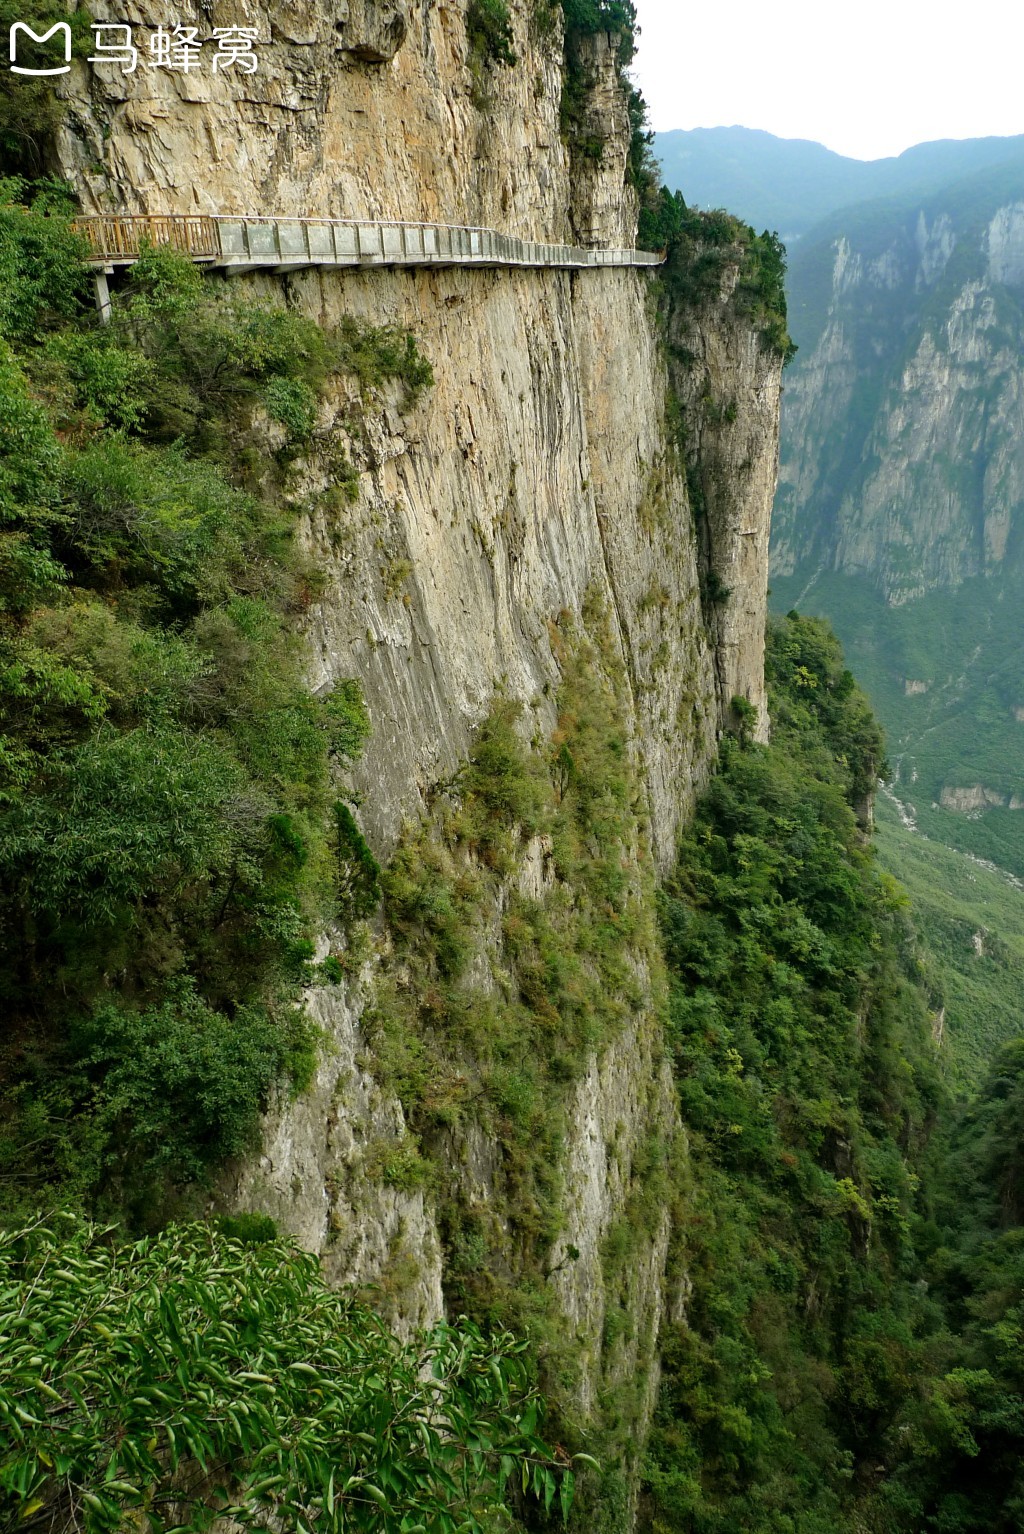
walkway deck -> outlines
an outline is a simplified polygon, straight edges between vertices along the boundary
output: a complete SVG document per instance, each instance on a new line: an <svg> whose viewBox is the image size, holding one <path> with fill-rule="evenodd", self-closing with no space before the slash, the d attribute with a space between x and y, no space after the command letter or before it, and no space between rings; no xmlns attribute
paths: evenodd
<svg viewBox="0 0 1024 1534"><path fill-rule="evenodd" d="M144 244L169 245L192 256L197 263L236 274L261 269L282 273L311 267L340 268L355 266L416 266L547 267L577 269L612 267L656 267L664 261L664 254L625 248L591 249L526 241L488 229L437 224L326 219L188 215L101 215L77 219L75 227L90 241L93 267L107 271L136 262Z"/></svg>

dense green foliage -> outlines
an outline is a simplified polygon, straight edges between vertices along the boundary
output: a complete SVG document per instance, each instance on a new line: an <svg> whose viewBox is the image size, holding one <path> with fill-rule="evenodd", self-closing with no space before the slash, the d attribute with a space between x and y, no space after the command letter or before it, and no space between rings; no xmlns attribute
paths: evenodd
<svg viewBox="0 0 1024 1534"><path fill-rule="evenodd" d="M772 628L768 656L773 732L771 747L726 743L718 773L683 839L679 863L661 898L671 984L670 1035L690 1149L689 1175L678 1188L678 1262L692 1284L687 1324L669 1328L663 1343L663 1382L647 1475L650 1529L722 1534L736 1529L826 1534L849 1501L853 1470L899 1410L911 1388L915 1327L921 1319L910 1282L917 1159L941 1095L914 949L896 886L879 873L854 813L881 766L881 735L825 626L793 615Z"/></svg>
<svg viewBox="0 0 1024 1534"><path fill-rule="evenodd" d="M935 1148L933 1178L935 1193L934 1219L924 1232L924 1278L932 1304L940 1306L945 1325L938 1326L925 1351L925 1378L916 1398L911 1398L882 1445L890 1473L865 1506L865 1525L875 1534L926 1529L948 1534L1016 1534L1024 1524L1024 1096L1024 1041L1018 1039L998 1054L978 1098L961 1112Z"/></svg>
<svg viewBox="0 0 1024 1534"><path fill-rule="evenodd" d="M880 733L825 624L793 614L772 624L767 652L773 745L731 744L682 844L678 868L660 897L671 982L670 1034L691 1155L677 1183L677 1264L690 1282L686 1321L663 1334L662 1389L649 1451L641 1523L652 1534L827 1534L978 1534L1018 1530L1024 1517L1022 1375L1024 1212L1024 1049L1018 1039L1000 1054L979 1097L952 1114L930 1038L929 994L901 890L879 865L856 817L881 763ZM915 887L925 891L940 849L923 850ZM925 925L956 918L933 892ZM1005 883L986 896L997 915Z"/></svg>
<svg viewBox="0 0 1024 1534"><path fill-rule="evenodd" d="M54 80L28 76L10 77L5 81L5 89L0 95L0 178L15 175L41 175L48 147L64 113L65 104L54 90ZM92 50L91 14L83 7L70 9L51 0L32 6L31 14L17 0L0 0L0 29L6 66L10 28L17 22L25 22L38 37L44 35L56 22L70 25L73 58L86 57ZM63 39L57 35L44 44L37 44L20 31L16 42L17 62L22 67L51 68L64 62Z"/></svg>
<svg viewBox="0 0 1024 1534"><path fill-rule="evenodd" d="M632 0L560 0L565 20L566 33L577 36L606 32L627 34L631 42L636 29L636 10Z"/></svg>
<svg viewBox="0 0 1024 1534"><path fill-rule="evenodd" d="M376 894L374 865L338 792L343 766L357 754L369 724L357 684L342 681L329 696L313 697L304 683L297 626L320 584L293 537L300 501L290 478L332 373L351 373L368 390L394 380L409 400L430 383L430 369L405 333L344 323L331 334L293 310L250 302L207 283L191 263L164 250L142 256L108 326L96 323L83 266L56 187L7 184L0 214L0 819L0 1003L5 1019L0 1058L0 1199L11 1206L56 1183L77 1198L107 1194L142 1211L169 1186L195 1178L253 1143L260 1111L275 1080L301 1086L312 1068L316 1038L294 1003L323 923L366 912ZM33 192L30 208L10 200Z"/></svg>
<svg viewBox="0 0 1024 1534"><path fill-rule="evenodd" d="M500 1332L485 1340L471 1324L439 1325L411 1342L399 1343L374 1315L324 1285L317 1260L278 1241L237 1240L200 1225L171 1226L159 1237L119 1245L115 1233L66 1217L0 1233L0 1528L30 1531L69 1527L97 1534L125 1527L203 1531L217 1519L308 1534L312 1530L376 1534L477 1534L506 1525L504 1499L531 1496L569 1512L574 1477L535 1434L542 1403L527 1384L523 1344Z"/></svg>

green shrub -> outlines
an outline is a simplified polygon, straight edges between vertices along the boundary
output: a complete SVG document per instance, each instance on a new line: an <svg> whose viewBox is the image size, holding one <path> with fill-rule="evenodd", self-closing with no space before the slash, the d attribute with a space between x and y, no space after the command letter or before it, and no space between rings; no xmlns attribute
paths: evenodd
<svg viewBox="0 0 1024 1534"><path fill-rule="evenodd" d="M88 273L82 262L88 248L84 239L72 232L68 214L73 205L71 189L57 180L27 181L18 177L0 178L0 335L10 340L30 340L39 329L46 329L79 315L88 290ZM4 99L21 97L21 82ZM0 108L0 144L4 135L3 112ZM51 97L51 87L43 87Z"/></svg>
<svg viewBox="0 0 1024 1534"><path fill-rule="evenodd" d="M737 734L741 745L749 745L752 740L758 717L757 709L750 702L747 698L735 694L730 701L730 708L737 721Z"/></svg>
<svg viewBox="0 0 1024 1534"><path fill-rule="evenodd" d="M213 1223L214 1227L221 1235L229 1240L239 1242L244 1245L255 1245L277 1240L280 1234L275 1221L271 1217L261 1214L244 1212L234 1215L217 1216Z"/></svg>
<svg viewBox="0 0 1024 1534"><path fill-rule="evenodd" d="M292 438L301 442L309 436L316 421L317 407L317 398L312 388L304 380L273 377L264 389L264 400L269 414L287 427Z"/></svg>
<svg viewBox="0 0 1024 1534"><path fill-rule="evenodd" d="M506 0L470 0L466 21L467 36L471 57L483 61L512 67L518 62L513 49L513 39L509 9Z"/></svg>
<svg viewBox="0 0 1024 1534"><path fill-rule="evenodd" d="M0 1325L7 1340L0 1369L0 1411L6 1430L0 1457L0 1514L6 1526L109 1531L142 1517L156 1530L172 1525L199 1533L225 1517L243 1524L268 1520L289 1534L323 1526L335 1534L421 1528L478 1530L507 1514L506 1496L523 1490L549 1510L556 1499L565 1518L573 1500L573 1477L535 1433L543 1405L527 1383L522 1344L500 1331L487 1339L469 1323L438 1326L401 1344L376 1316L325 1285L317 1259L271 1239L236 1239L202 1226L173 1226L162 1236L125 1246L114 1233L60 1217L51 1224L0 1232Z"/></svg>
<svg viewBox="0 0 1024 1534"><path fill-rule="evenodd" d="M313 934L328 918L350 918L374 902L376 867L362 839L339 851L334 803L370 725L357 683L342 680L322 699L309 695L296 619L315 591L315 575L294 545L294 505L282 491L284 470L252 429L261 398L284 416L293 437L307 433L331 372L349 371L370 391L395 380L410 394L427 386L431 371L406 333L345 322L330 335L294 311L249 303L206 282L192 261L166 248L144 250L106 328L81 306L81 250L55 188L40 188L27 211L8 200L30 189L7 183L0 222L0 448L0 997L8 1026L0 1062L0 1203L20 1208L43 1187L92 1202L123 1198L143 1220L157 1219L161 1197L250 1142L262 1103L277 1078L308 1083L315 1068L317 1038L298 1024L290 1000L312 978ZM147 1099L145 1081L117 1053L135 1050L164 1096Z"/></svg>
<svg viewBox="0 0 1024 1534"><path fill-rule="evenodd" d="M36 77L20 76L10 82L0 101L0 177L24 175L43 180L44 165L52 160L53 141L66 109L66 103L54 92L52 80ZM34 7L30 18L17 0L0 0L0 34L6 41L13 23L27 20L37 35L43 35L57 22L70 24L73 59L85 59L92 50L94 36L90 29L90 13L83 8L73 10L46 0ZM55 38L44 44L34 43L22 33L18 40L18 61L23 66L46 69L63 60L60 42Z"/></svg>
<svg viewBox="0 0 1024 1534"><path fill-rule="evenodd" d="M330 338L334 364L339 370L353 374L366 390L378 388L393 380L401 381L404 389L406 406L412 406L433 383L433 373L429 360L421 354L412 334L394 326L375 327L361 324L349 316L344 316Z"/></svg>
<svg viewBox="0 0 1024 1534"><path fill-rule="evenodd" d="M7 809L0 824L0 862L7 888L37 918L59 919L64 913L86 928L123 921L136 902L197 878L238 855L259 824L259 807L252 807L249 825L235 821L234 807L242 797L244 778L230 755L213 743L172 729L142 728L126 732L98 731L73 752L48 760L46 791L28 795Z"/></svg>
<svg viewBox="0 0 1024 1534"><path fill-rule="evenodd" d="M567 30L583 33L609 32L633 28L636 23L636 12L631 0L561 0Z"/></svg>
<svg viewBox="0 0 1024 1534"><path fill-rule="evenodd" d="M59 330L47 339L44 358L61 370L72 390L74 407L92 414L98 422L133 432L143 426L146 414L146 397L153 385L154 370L153 361L132 348L117 344L109 325L86 331ZM43 372L43 365L36 364L37 375Z"/></svg>
<svg viewBox="0 0 1024 1534"><path fill-rule="evenodd" d="M359 683L353 679L341 679L321 701L329 724L331 748L343 763L356 760L370 731L370 720Z"/></svg>
<svg viewBox="0 0 1024 1534"><path fill-rule="evenodd" d="M212 1169L258 1145L259 1122L272 1084L286 1074L293 1046L301 1048L309 1029L297 1015L294 1023L255 1006L238 1008L231 1017L204 1004L189 980L174 982L163 1002L137 1013L116 1002L103 1005L73 1028L71 1043L94 1102L94 1124L105 1140L104 1158L119 1181L135 1183L154 1172L166 1171L178 1182L204 1179Z"/></svg>
<svg viewBox="0 0 1024 1534"><path fill-rule="evenodd" d="M32 534L46 520L45 513L52 510L64 458L51 421L43 407L31 396L23 370L9 345L0 339L0 517L5 528L24 529Z"/></svg>
<svg viewBox="0 0 1024 1534"><path fill-rule="evenodd" d="M342 801L336 801L334 807L336 830L338 871L336 889L339 909L345 919L352 920L367 916L375 909L381 898L381 869L371 852L348 806Z"/></svg>

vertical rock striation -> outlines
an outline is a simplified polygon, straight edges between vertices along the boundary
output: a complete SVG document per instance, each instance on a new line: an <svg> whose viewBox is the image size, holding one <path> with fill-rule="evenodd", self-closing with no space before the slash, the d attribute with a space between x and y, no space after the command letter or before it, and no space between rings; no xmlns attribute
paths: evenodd
<svg viewBox="0 0 1024 1534"><path fill-rule="evenodd" d="M955 187L919 206L852 215L849 230L799 253L793 267L794 293L804 298L802 349L787 390L785 440L772 566L779 576L810 575L817 567L867 577L893 605L915 600L931 591L954 588L970 577L998 573L1014 555L1013 522L1024 495L1023 412L1020 373L1020 290L1024 282L1024 205L1006 194L1015 181L1000 174L971 187Z"/></svg>
<svg viewBox="0 0 1024 1534"><path fill-rule="evenodd" d="M733 694L750 699L766 732L762 669L767 534L777 443L778 367L751 326L727 314L729 290L686 321L686 344L699 361L679 390L694 420L708 508L710 555L698 537L677 437L651 276L633 271L490 271L450 269L303 273L235 278L255 297L295 305L328 326L344 316L408 329L433 365L435 385L410 408L397 388L363 394L340 379L292 476L305 541L323 572L324 589L306 624L311 687L359 677L373 730L354 780L363 831L383 863L456 775L496 692L523 705L524 730L547 742L558 726L559 624L590 606L604 613L623 739L639 784L628 876L638 890L671 865L678 831L709 772ZM590 114L603 125L604 151L580 175L559 132L562 22L541 29L525 0L510 5L516 66L470 58L463 2L250 4L183 9L179 19L202 30L240 18L260 29L260 71L252 77L140 70L129 77L76 64L58 154L88 209L248 211L478 222L531 238L632 242L636 197L623 185L630 127L610 37L589 40ZM406 1327L427 1321L442 1309L446 1266L435 1194L396 1175L393 1158L409 1139L399 1096L376 1079L364 1027L384 975L401 985L401 961L381 925L371 954L346 984L310 993L309 1006L327 1041L313 1089L269 1113L262 1155L234 1169L221 1192L234 1206L264 1209L324 1260L334 1281L377 1285L380 1302ZM671 1146L681 1131L661 1036L663 983L638 957L628 1018L565 1091L560 1248L578 1256L551 1264L548 1280L581 1363L574 1409L593 1414L608 1381L637 1380L625 1433L637 1453L653 1403L669 1217L641 1200L652 1145ZM491 1206L511 1272L520 1243L504 1207L510 1172L471 1120L452 1130L439 1163L464 1199ZM505 886L544 900L552 879L543 847L524 840ZM473 960L484 995L503 959L499 892ZM636 1250L612 1286L607 1244L630 1210ZM730 602L709 614L703 563L709 558ZM354 505L332 494L342 465L359 479ZM142 35L163 16L140 0L130 12ZM612 1349L609 1306L629 1322ZM713 420L707 398L733 402Z"/></svg>

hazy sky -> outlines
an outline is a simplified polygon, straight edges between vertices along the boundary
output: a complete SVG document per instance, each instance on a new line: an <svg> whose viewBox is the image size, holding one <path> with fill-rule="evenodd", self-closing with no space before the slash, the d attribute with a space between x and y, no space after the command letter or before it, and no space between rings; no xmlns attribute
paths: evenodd
<svg viewBox="0 0 1024 1534"><path fill-rule="evenodd" d="M865 159L895 154L916 143L932 139L1024 133L1024 7L1019 0L974 0L953 5L947 0L865 0L847 5L830 0L635 0L642 34L633 73L650 105L652 125L658 130L739 124L783 136L814 139L841 153Z"/></svg>

